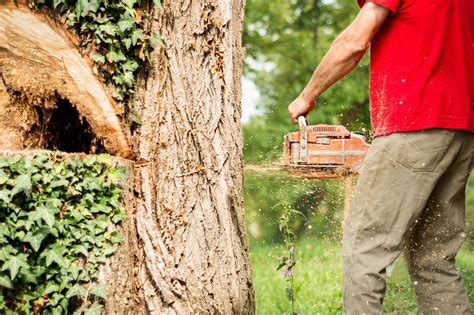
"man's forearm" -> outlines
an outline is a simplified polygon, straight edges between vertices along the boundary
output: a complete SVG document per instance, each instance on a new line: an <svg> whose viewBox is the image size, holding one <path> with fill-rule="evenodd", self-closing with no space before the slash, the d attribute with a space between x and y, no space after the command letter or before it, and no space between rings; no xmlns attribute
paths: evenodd
<svg viewBox="0 0 474 315"><path fill-rule="evenodd" d="M350 41L345 33L343 32L335 40L317 68L314 72L309 82L300 95L307 101L312 101L318 97L328 88L333 84L342 78L354 69L367 50L367 46L358 45Z"/></svg>
<svg viewBox="0 0 474 315"><path fill-rule="evenodd" d="M385 19L388 15L389 11L385 8L368 1L361 10L359 14L356 18L335 40L317 68L314 72L310 81L302 92L300 96L308 102L315 99L329 87L337 81L353 70L365 53L369 46L371 40L382 24Z"/></svg>

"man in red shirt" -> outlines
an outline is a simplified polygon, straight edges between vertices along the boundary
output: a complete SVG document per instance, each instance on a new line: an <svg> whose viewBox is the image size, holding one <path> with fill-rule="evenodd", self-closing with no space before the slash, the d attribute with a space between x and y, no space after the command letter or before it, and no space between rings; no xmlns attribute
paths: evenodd
<svg viewBox="0 0 474 315"><path fill-rule="evenodd" d="M413 282L421 314L472 314L463 281L455 266L455 257L465 237L465 194L466 184L474 159L474 0L358 0L361 10L351 25L338 36L314 73L309 83L287 110L294 123L301 114L305 116L314 108L316 98L331 85L351 71L355 67L370 45L371 53L370 86L371 118L374 140L361 168L356 191L352 203L352 208L344 228L343 251L343 294L344 312L350 314L380 314L386 287L387 269L404 250L410 276Z"/></svg>

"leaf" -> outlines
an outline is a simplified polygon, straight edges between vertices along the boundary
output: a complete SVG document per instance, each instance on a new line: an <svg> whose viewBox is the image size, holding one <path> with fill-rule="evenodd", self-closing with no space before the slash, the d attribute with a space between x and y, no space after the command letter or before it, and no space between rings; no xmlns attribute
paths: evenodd
<svg viewBox="0 0 474 315"><path fill-rule="evenodd" d="M57 263L59 266L63 267L67 267L66 261L63 259L64 250L60 248L54 248L56 249L51 249L46 251L44 257L45 255L46 261L46 266L50 266L53 262Z"/></svg>
<svg viewBox="0 0 474 315"><path fill-rule="evenodd" d="M24 239L23 241L26 242L30 243L30 244L35 251L36 252L38 252L42 242L47 235L43 233L37 233L33 235L31 232L28 232L28 233Z"/></svg>
<svg viewBox="0 0 474 315"><path fill-rule="evenodd" d="M11 200L10 195L10 191L9 191L5 189L1 190L0 191L0 200L8 204Z"/></svg>
<svg viewBox="0 0 474 315"><path fill-rule="evenodd" d="M97 296L101 298L106 299L107 297L107 285L103 284L94 284L91 289L90 292L90 294Z"/></svg>
<svg viewBox="0 0 474 315"><path fill-rule="evenodd" d="M86 246L82 244L83 245L79 245L75 247L74 252L77 254L81 254L86 257L88 256L88 251Z"/></svg>
<svg viewBox="0 0 474 315"><path fill-rule="evenodd" d="M125 212L124 211L120 211L112 216L111 221L115 224L119 224L117 223L121 222L126 219L127 216Z"/></svg>
<svg viewBox="0 0 474 315"><path fill-rule="evenodd" d="M138 69L139 65L135 60L127 60L122 66L122 67L124 70L133 72Z"/></svg>
<svg viewBox="0 0 474 315"><path fill-rule="evenodd" d="M11 196L13 197L14 196L18 193L23 192L27 194L31 193L32 187L31 178L29 174L22 174L15 178L15 185L11 192Z"/></svg>
<svg viewBox="0 0 474 315"><path fill-rule="evenodd" d="M127 71L126 70L122 76L123 82L129 87L133 87L135 80L133 72Z"/></svg>
<svg viewBox="0 0 474 315"><path fill-rule="evenodd" d="M16 256L10 256L9 260L4 263L2 267L2 271L7 270L11 271L10 272L10 278L13 280L19 272L20 268L29 269L29 265L27 263L27 255L23 254L19 254Z"/></svg>
<svg viewBox="0 0 474 315"><path fill-rule="evenodd" d="M108 170L107 172L107 176L110 181L115 184L123 183L124 182L126 178L125 179L126 168L124 167L116 167L118 168L113 168Z"/></svg>
<svg viewBox="0 0 474 315"><path fill-rule="evenodd" d="M89 308L85 309L83 315L100 315L103 307L102 305L96 302L94 302Z"/></svg>
<svg viewBox="0 0 474 315"><path fill-rule="evenodd" d="M9 289L13 289L13 284L8 276L4 275L6 276L0 276L0 286L2 286Z"/></svg>
<svg viewBox="0 0 474 315"><path fill-rule="evenodd" d="M159 6L161 8L162 7L161 0L153 0L153 4Z"/></svg>
<svg viewBox="0 0 474 315"><path fill-rule="evenodd" d="M291 288L287 288L285 290L286 296L291 302L293 299L293 289Z"/></svg>
<svg viewBox="0 0 474 315"><path fill-rule="evenodd" d="M1 169L0 170L0 185L1 185L5 184L8 180L9 178L5 172Z"/></svg>
<svg viewBox="0 0 474 315"><path fill-rule="evenodd" d="M138 40L143 40L144 38L143 31L144 30L136 28L132 33L131 40L132 38L132 44L135 45L137 44Z"/></svg>
<svg viewBox="0 0 474 315"><path fill-rule="evenodd" d="M100 163L104 164L108 166L112 164L112 160L109 154L99 154L98 156L97 154L96 160L99 164Z"/></svg>
<svg viewBox="0 0 474 315"><path fill-rule="evenodd" d="M110 23L106 23L99 26L99 30L102 32L107 34L113 36L116 34L116 26Z"/></svg>
<svg viewBox="0 0 474 315"><path fill-rule="evenodd" d="M55 221L54 214L51 210L45 207L38 207L36 210L29 213L28 218L29 220L33 220L37 222L41 220L45 222L50 228L54 225Z"/></svg>
<svg viewBox="0 0 474 315"><path fill-rule="evenodd" d="M44 293L47 295L49 295L54 292L58 292L60 288L59 287L55 282L54 282L51 281L46 284L46 288L44 289Z"/></svg>
<svg viewBox="0 0 474 315"><path fill-rule="evenodd" d="M103 255L107 257L108 257L116 252L116 250L114 246L110 245L108 246L106 246L103 250Z"/></svg>
<svg viewBox="0 0 474 315"><path fill-rule="evenodd" d="M94 62L101 64L105 64L105 56L101 54L97 53L96 53L91 57Z"/></svg>
<svg viewBox="0 0 474 315"><path fill-rule="evenodd" d="M133 113L130 116L131 120L136 123L136 124L141 125L142 123L140 116L135 112L131 112Z"/></svg>
<svg viewBox="0 0 474 315"><path fill-rule="evenodd" d="M78 284L77 284L69 288L69 289L66 294L66 298L70 298L74 296L82 296L80 297L86 296L87 292L85 288L82 286Z"/></svg>
<svg viewBox="0 0 474 315"><path fill-rule="evenodd" d="M127 16L125 19L121 19L118 23L118 26L121 33L123 33L135 27L135 22L133 18L128 15Z"/></svg>
<svg viewBox="0 0 474 315"><path fill-rule="evenodd" d="M56 180L51 182L50 187L51 188L63 187L67 187L69 184L69 182L68 181L64 179L59 179L61 180Z"/></svg>
<svg viewBox="0 0 474 315"><path fill-rule="evenodd" d="M127 59L123 53L122 51L115 49L110 51L109 51L106 56L108 61L112 63L116 63L122 61L126 61Z"/></svg>
<svg viewBox="0 0 474 315"><path fill-rule="evenodd" d="M153 47L159 46L164 47L166 47L165 46L160 35L160 34L153 32L150 37L150 45Z"/></svg>

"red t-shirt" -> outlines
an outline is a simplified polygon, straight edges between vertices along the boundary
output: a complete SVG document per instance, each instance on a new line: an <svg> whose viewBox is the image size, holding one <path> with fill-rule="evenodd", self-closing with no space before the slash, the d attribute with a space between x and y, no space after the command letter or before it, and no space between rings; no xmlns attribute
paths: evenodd
<svg viewBox="0 0 474 315"><path fill-rule="evenodd" d="M392 12L371 42L370 96L371 108L371 118L374 136L381 136L396 132L412 131L433 128L462 129L474 132L474 0L371 0L371 2L384 6ZM361 7L366 0L358 0Z"/></svg>

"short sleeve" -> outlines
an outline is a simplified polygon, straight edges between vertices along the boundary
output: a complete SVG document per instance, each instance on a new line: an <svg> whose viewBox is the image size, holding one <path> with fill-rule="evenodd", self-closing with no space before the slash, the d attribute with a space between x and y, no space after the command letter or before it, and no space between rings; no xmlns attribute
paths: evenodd
<svg viewBox="0 0 474 315"><path fill-rule="evenodd" d="M393 13L396 13L397 10L401 0L369 0L369 1L381 6L382 6L388 9ZM356 0L358 1L358 5L362 8L362 7L366 2L366 0Z"/></svg>

